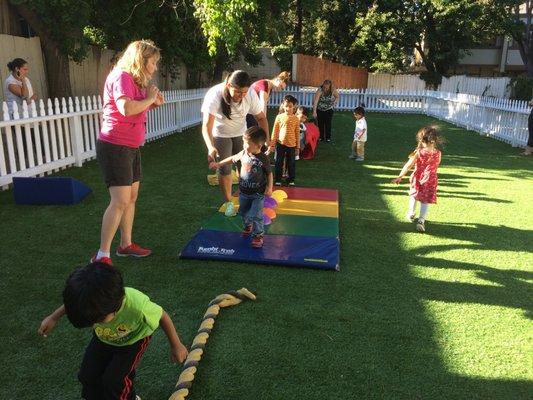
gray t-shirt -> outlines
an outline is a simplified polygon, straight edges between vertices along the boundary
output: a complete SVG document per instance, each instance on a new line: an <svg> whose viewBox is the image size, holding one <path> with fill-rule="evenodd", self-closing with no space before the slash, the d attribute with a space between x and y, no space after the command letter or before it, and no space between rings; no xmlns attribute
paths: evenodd
<svg viewBox="0 0 533 400"><path fill-rule="evenodd" d="M265 192L268 176L271 172L270 159L263 153L251 154L243 150L232 157L232 162L236 163L240 162L239 191L244 194L254 194L258 193L262 194Z"/></svg>

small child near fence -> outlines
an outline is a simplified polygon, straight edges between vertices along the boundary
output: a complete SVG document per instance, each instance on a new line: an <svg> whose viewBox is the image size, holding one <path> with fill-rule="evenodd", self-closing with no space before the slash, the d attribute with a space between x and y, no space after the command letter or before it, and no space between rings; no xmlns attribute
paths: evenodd
<svg viewBox="0 0 533 400"><path fill-rule="evenodd" d="M365 109L360 106L354 109L353 116L356 121L355 128L352 145L352 150L349 158L360 162L364 161L365 151L365 144L367 140L367 125L365 117Z"/></svg>
<svg viewBox="0 0 533 400"><path fill-rule="evenodd" d="M435 126L428 126L419 130L416 136L418 145L414 152L409 155L409 159L402 169L398 177L392 180L392 183L400 184L402 179L414 165L415 168L410 178L410 189L409 194L410 198L408 212L406 218L413 223L416 219L417 224L416 227L418 232L426 232L425 223L429 205L437 203L437 191L438 179L437 170L441 161L441 153L437 146L443 142L443 140L438 130ZM417 202L420 202L420 211L418 219L415 218Z"/></svg>

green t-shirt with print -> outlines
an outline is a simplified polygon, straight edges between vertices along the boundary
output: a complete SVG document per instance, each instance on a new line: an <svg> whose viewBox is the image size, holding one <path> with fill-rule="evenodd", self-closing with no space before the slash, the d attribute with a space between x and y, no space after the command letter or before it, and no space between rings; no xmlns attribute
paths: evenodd
<svg viewBox="0 0 533 400"><path fill-rule="evenodd" d="M133 288L125 287L125 295L121 307L112 320L106 323L98 323L94 325L94 329L95 333L100 340L105 343L116 346L123 346L130 345L152 334L158 327L163 312L162 307L150 301L149 297L143 293Z"/></svg>

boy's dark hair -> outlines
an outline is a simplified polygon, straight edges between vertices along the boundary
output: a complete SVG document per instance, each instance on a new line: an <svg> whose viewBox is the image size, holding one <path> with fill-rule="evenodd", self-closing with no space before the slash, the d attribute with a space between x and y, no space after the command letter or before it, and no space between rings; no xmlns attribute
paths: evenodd
<svg viewBox="0 0 533 400"><path fill-rule="evenodd" d="M353 112L355 113L353 114L358 114L363 116L364 118L365 114L365 109L363 107L359 106L355 108Z"/></svg>
<svg viewBox="0 0 533 400"><path fill-rule="evenodd" d="M98 322L102 322L107 315L120 310L125 293L122 275L118 270L104 263L96 262L75 269L68 278L63 293L63 300L67 317L74 327L79 328L89 327Z"/></svg>
<svg viewBox="0 0 533 400"><path fill-rule="evenodd" d="M307 116L308 112L306 107L302 106L298 106L296 110L297 112L300 111L303 115Z"/></svg>
<svg viewBox="0 0 533 400"><path fill-rule="evenodd" d="M298 101L294 96L290 95L285 95L283 99L282 104L286 102L288 102L294 105L297 105L298 103Z"/></svg>
<svg viewBox="0 0 533 400"><path fill-rule="evenodd" d="M257 126L252 126L245 131L244 136L246 136L248 140L254 143L255 144L261 144L265 143L267 139L267 135L266 133L261 127Z"/></svg>
<svg viewBox="0 0 533 400"><path fill-rule="evenodd" d="M252 126L245 131L244 135L248 140L257 145L262 145L261 151L264 152L268 148L264 145L267 140L267 135L265 131L261 128L258 126Z"/></svg>
<svg viewBox="0 0 533 400"><path fill-rule="evenodd" d="M428 144L433 143L437 147L444 143L444 138L440 134L439 130L437 126L427 126L420 129L417 133L416 137L418 145L418 148L422 147L422 143Z"/></svg>

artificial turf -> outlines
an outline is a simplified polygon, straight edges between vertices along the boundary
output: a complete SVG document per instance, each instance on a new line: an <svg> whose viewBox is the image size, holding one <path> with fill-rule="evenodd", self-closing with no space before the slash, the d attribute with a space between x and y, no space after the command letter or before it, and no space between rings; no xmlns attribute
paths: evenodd
<svg viewBox="0 0 533 400"><path fill-rule="evenodd" d="M367 114L369 129L365 163L357 163L348 159L354 123L349 113L337 113L333 121L333 143L320 143L315 160L297 162L296 185L339 189L340 197L341 272L247 264L181 260L176 255L202 224L216 212L222 200L218 188L208 186L205 150L198 127L148 144L142 151L144 173L134 228L134 240L155 250L153 256L145 260L114 258L115 265L123 272L126 284L145 292L170 314L184 343L190 345L209 300L221 293L244 286L256 292L259 300L221 311L188 399L530 399L533 392L533 219L530 214L533 195L533 158L522 157L516 148L422 115ZM80 398L76 372L92 331L73 329L65 318L46 340L36 335L41 319L59 305L65 279L75 266L86 263L98 246L101 217L109 199L95 160L79 168L71 168L56 175L73 176L91 186L95 192L75 206L15 206L11 191L0 193L1 293L0 399L73 399ZM432 122L440 125L447 140L439 171L439 203L430 208L425 234L416 233L414 225L403 220L407 205L407 181L399 187L389 182L397 175L414 145L415 130ZM145 400L168 399L181 368L171 364L165 335L158 329L137 371L137 393Z"/></svg>

